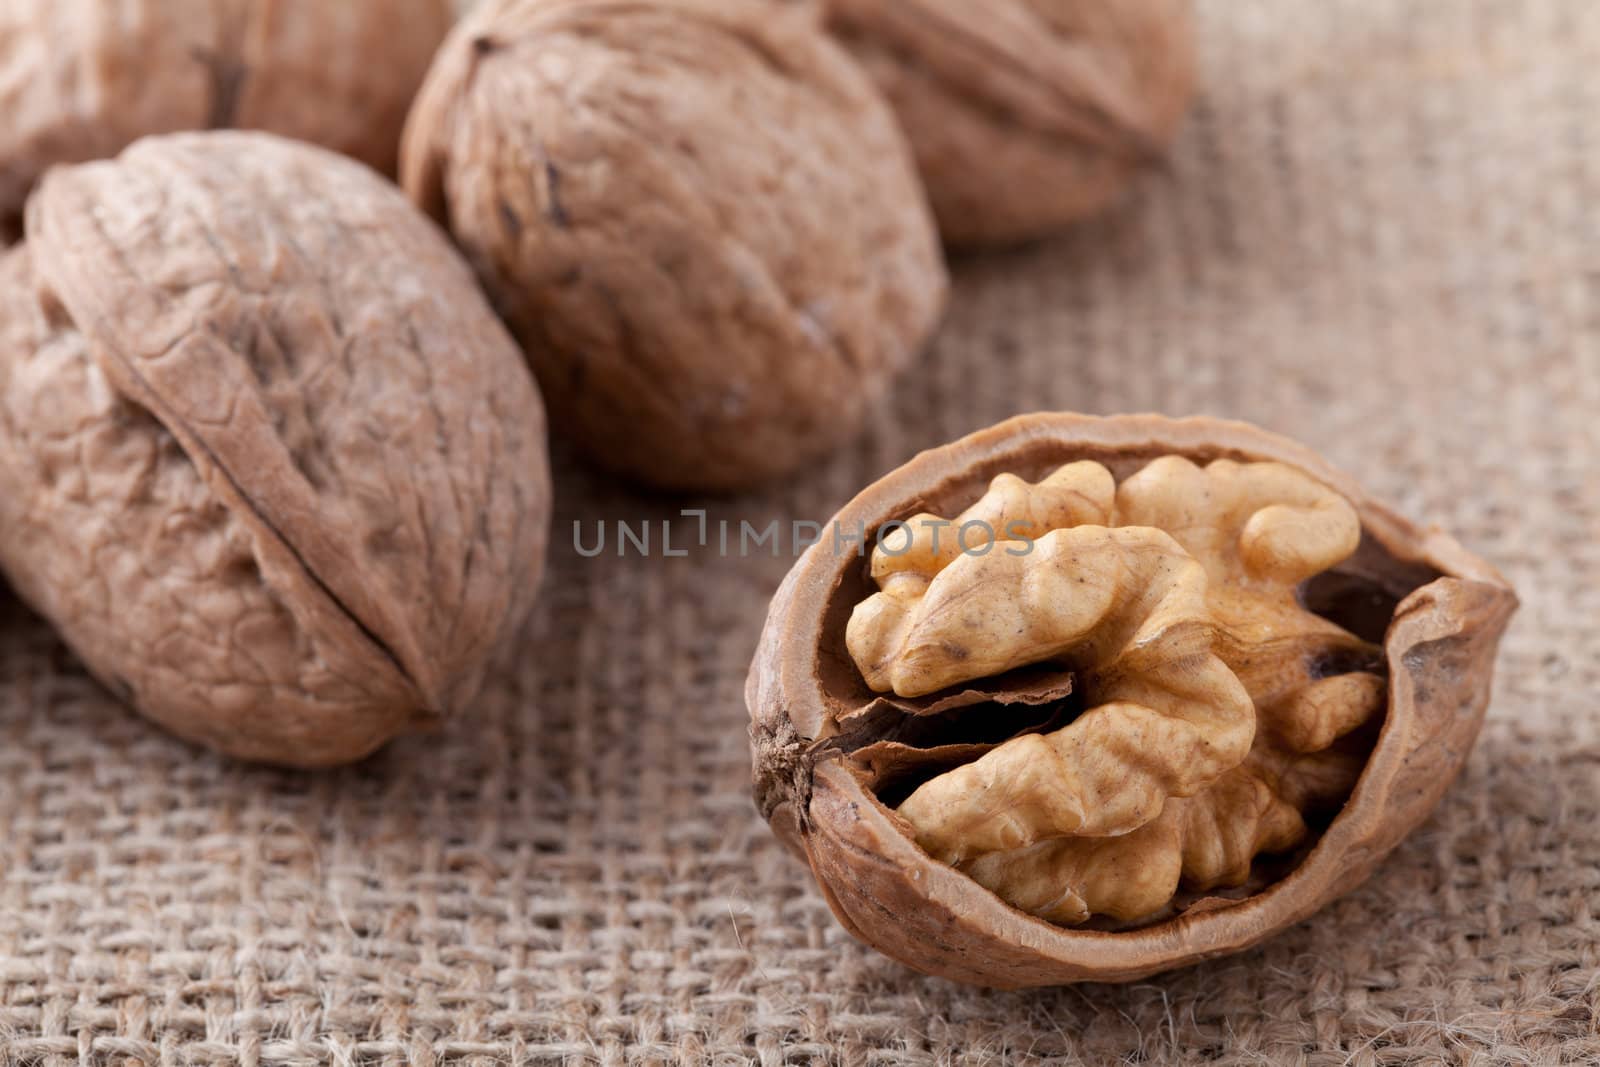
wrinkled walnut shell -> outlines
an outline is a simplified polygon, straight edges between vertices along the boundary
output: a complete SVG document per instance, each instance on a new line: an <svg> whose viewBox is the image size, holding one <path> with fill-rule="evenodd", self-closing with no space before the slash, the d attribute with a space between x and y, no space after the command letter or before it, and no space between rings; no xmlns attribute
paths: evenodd
<svg viewBox="0 0 1600 1067"><path fill-rule="evenodd" d="M305 766L337 764L363 756L399 732L434 721L471 701L492 652L510 636L531 605L546 546L550 494L541 403L520 354L442 233L372 170L322 149L260 133L216 132L145 138L114 160L54 169L28 203L25 243L0 257L0 562L17 593L48 618L106 687L178 734L241 757Z"/></svg>
<svg viewBox="0 0 1600 1067"><path fill-rule="evenodd" d="M1013 242L1039 236L1099 212L1115 199L1172 138L1194 94L1196 76L1190 0L832 0L820 0L828 28L851 48L889 97L909 137L945 240L954 245Z"/></svg>
<svg viewBox="0 0 1600 1067"><path fill-rule="evenodd" d="M924 343L941 312L948 283L934 227L913 163L890 109L858 66L803 13L749 0L496 0L473 10L445 44L421 92L405 134L401 180L413 199L448 226L528 353L559 432L576 440L595 461L630 477L671 489L736 489L795 470L843 441Z"/></svg>
<svg viewBox="0 0 1600 1067"><path fill-rule="evenodd" d="M51 165L110 157L142 136L222 127L258 129L317 143L393 174L401 129L412 97L453 16L448 0L5 0L0 17L0 221L19 213L28 191Z"/></svg>
<svg viewBox="0 0 1600 1067"><path fill-rule="evenodd" d="M1354 504L1362 522L1362 542L1353 559L1306 585L1305 598L1320 613L1384 647L1389 675L1388 708L1375 746L1348 802L1290 866L1262 864L1246 895L1202 896L1178 902L1176 913L1144 926L1066 929L1024 914L916 847L907 824L868 787L873 769L854 764L849 755L893 727L902 736L939 729L931 712L974 702L973 694L946 695L914 717L868 715L840 722L872 698L844 646L845 623L872 586L867 563L849 549L837 554L827 536L801 559L776 595L748 681L757 803L784 844L806 859L838 919L857 937L918 970L965 982L1010 988L1093 980L1124 981L1244 949L1314 913L1364 880L1388 851L1428 815L1463 764L1487 707L1496 644L1516 605L1515 593L1494 569L1439 531L1423 531L1388 510L1306 448L1248 425L1216 420L1040 414L1018 418L922 455L863 491L834 518L846 534L923 512L954 515L980 497L993 476L1010 472L1030 481L1074 460L1096 459L1122 478L1158 457L1175 453L1201 463L1220 458L1276 461L1307 473Z"/></svg>

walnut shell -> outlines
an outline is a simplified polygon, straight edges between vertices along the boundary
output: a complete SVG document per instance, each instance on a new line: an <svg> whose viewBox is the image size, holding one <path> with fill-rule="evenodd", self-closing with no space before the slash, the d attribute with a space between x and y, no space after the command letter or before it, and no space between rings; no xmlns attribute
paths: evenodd
<svg viewBox="0 0 1600 1067"><path fill-rule="evenodd" d="M820 0L827 27L851 48L889 96L910 139L945 240L958 245L1013 242L1036 237L1105 209L1173 136L1194 94L1196 76L1190 0Z"/></svg>
<svg viewBox="0 0 1600 1067"><path fill-rule="evenodd" d="M261 129L324 145L392 174L404 116L432 55L453 20L448 0L8 0L0 6L0 197L0 220L18 213L29 190L50 165L109 157L140 137L158 133L228 127Z"/></svg>
<svg viewBox="0 0 1600 1067"><path fill-rule="evenodd" d="M860 493L834 520L847 535L929 511L953 515L980 498L991 478L1007 473L1032 480L1075 460L1096 460L1121 478L1162 456L1275 462L1302 472L1353 504L1361 525L1360 544L1351 559L1301 587L1303 601L1320 615L1381 646L1389 681L1381 728L1345 805L1288 861L1257 864L1243 894L1196 895L1144 925L1068 929L1025 914L916 846L911 826L884 801L892 775L919 759L970 759L994 746L998 706L985 693L944 691L915 703L875 700L846 648L846 623L873 586L869 562L822 539L793 569L776 596L748 680L757 803L782 841L806 859L837 917L854 935L913 968L960 981L1009 988L1087 981L1123 981L1241 950L1303 919L1365 879L1385 854L1426 817L1461 767L1485 713L1497 642L1516 605L1515 593L1496 571L1441 532L1421 530L1386 509L1307 449L1247 425L1216 420L1040 414L1018 418L922 455ZM887 737L899 741L899 766L871 762ZM1042 696L1059 697L1072 686L1058 679ZM1039 728L1020 714L1011 720L1025 732ZM1025 685L1006 699L1028 703Z"/></svg>
<svg viewBox="0 0 1600 1067"><path fill-rule="evenodd" d="M648 483L675 489L732 489L795 470L856 429L870 404L923 344L941 312L948 285L941 250L908 150L890 110L857 65L802 12L748 0L497 0L474 10L446 43L417 101L403 145L402 183L417 202L446 222L524 347L551 405L552 421L602 465Z"/></svg>
<svg viewBox="0 0 1600 1067"><path fill-rule="evenodd" d="M183 736L241 757L312 767L354 760L405 729L433 722L473 698L489 657L530 608L546 547L550 494L541 402L520 354L447 239L398 192L366 167L315 147L259 133L215 132L145 138L115 160L54 169L28 203L25 242L0 258L0 564L19 594L52 622L97 677L147 715Z"/></svg>

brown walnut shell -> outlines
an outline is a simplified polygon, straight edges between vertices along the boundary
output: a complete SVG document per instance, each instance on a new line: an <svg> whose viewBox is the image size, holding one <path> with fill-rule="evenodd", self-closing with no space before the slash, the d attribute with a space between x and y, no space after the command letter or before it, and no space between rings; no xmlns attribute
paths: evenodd
<svg viewBox="0 0 1600 1067"><path fill-rule="evenodd" d="M106 686L175 733L241 757L305 766L337 764L365 755L396 734L462 708L475 694L489 658L529 611L544 557L551 498L541 402L520 354L447 239L391 185L360 164L318 148L260 133L212 132L145 138L114 160L54 169L28 203L25 242L0 258L0 564L17 592L49 620Z"/></svg>
<svg viewBox="0 0 1600 1067"><path fill-rule="evenodd" d="M1036 237L1092 215L1112 202L1173 136L1194 95L1196 76L1190 0L819 0L828 28L854 51L890 98L910 139L945 240L956 245L1014 242Z"/></svg>
<svg viewBox="0 0 1600 1067"><path fill-rule="evenodd" d="M857 430L869 405L922 347L941 313L948 282L936 233L907 147L888 106L858 66L802 12L751 0L493 0L472 11L444 46L417 101L404 141L401 180L413 199L447 224L528 354L550 404L554 426L605 467L668 489L741 488L795 470Z"/></svg>
<svg viewBox="0 0 1600 1067"><path fill-rule="evenodd" d="M143 135L227 127L265 130L321 144L392 174L405 115L433 52L452 24L451 0L5 0L0 17L0 220L19 212L27 192L50 165L110 157Z"/></svg>
<svg viewBox="0 0 1600 1067"><path fill-rule="evenodd" d="M984 692L947 693L912 701L875 700L845 648L845 624L872 587L868 566L849 543L838 552L827 535L796 564L776 596L748 680L757 803L781 841L807 861L836 916L856 937L926 974L1008 989L1088 980L1124 981L1244 949L1308 916L1364 880L1386 854L1432 810L1466 758L1487 706L1496 645L1517 603L1512 589L1494 569L1442 532L1419 529L1372 500L1352 481L1302 446L1247 425L1217 420L1041 414L1021 417L923 454L863 491L834 520L846 536L927 511L951 516L978 499L994 476L1007 472L1031 481L1073 460L1096 460L1121 478L1159 457L1175 454L1193 460L1275 461L1303 472L1348 500L1361 518L1361 544L1352 558L1302 588L1308 607L1383 648L1389 682L1381 730L1351 795L1315 838L1286 862L1259 863L1243 893L1192 896L1145 925L1064 928L1025 914L917 848L909 824L884 802L884 739L899 741L900 761L968 759L1002 737L973 737L960 712L986 699ZM1057 679L1052 697L1071 687Z"/></svg>

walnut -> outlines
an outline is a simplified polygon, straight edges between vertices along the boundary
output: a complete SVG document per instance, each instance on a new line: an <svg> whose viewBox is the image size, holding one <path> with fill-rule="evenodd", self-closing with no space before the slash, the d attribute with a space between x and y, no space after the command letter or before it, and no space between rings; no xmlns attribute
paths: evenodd
<svg viewBox="0 0 1600 1067"><path fill-rule="evenodd" d="M541 403L520 354L444 236L392 186L361 165L323 150L259 133L214 132L145 138L114 160L52 170L27 205L25 242L0 258L0 563L18 593L54 624L96 677L147 715L185 737L242 757L311 766L357 759L401 731L433 722L471 701L489 658L529 610L545 552L550 495Z"/></svg>
<svg viewBox="0 0 1600 1067"><path fill-rule="evenodd" d="M432 55L453 20L450 0L339 0L8 0L0 6L0 163L0 221L19 212L28 191L50 165L109 157L146 134L229 127L262 129L324 145L392 174L396 163L400 131L411 100Z"/></svg>
<svg viewBox="0 0 1600 1067"><path fill-rule="evenodd" d="M937 236L907 148L890 110L857 65L802 12L748 0L492 0L473 10L447 42L421 92L404 140L401 178L413 198L447 224L526 350L562 430L603 466L668 489L731 489L792 471L835 445L857 425L932 332L948 287Z"/></svg>
<svg viewBox="0 0 1600 1067"><path fill-rule="evenodd" d="M1002 987L1135 978L1252 945L1356 886L1432 808L1463 762L1485 710L1496 644L1517 601L1503 577L1443 534L1413 528L1303 448L1248 426L1206 419L1037 415L1014 420L919 457L864 491L833 520L845 536L869 530L871 561L838 550L827 535L794 568L775 599L748 684L758 804L782 840L807 860L836 915L858 937L929 974Z"/></svg>
<svg viewBox="0 0 1600 1067"><path fill-rule="evenodd" d="M1103 210L1173 136L1193 96L1196 78L1190 0L817 0L828 28L853 50L888 95L908 133L944 237L953 244L1011 242L1035 237Z"/></svg>

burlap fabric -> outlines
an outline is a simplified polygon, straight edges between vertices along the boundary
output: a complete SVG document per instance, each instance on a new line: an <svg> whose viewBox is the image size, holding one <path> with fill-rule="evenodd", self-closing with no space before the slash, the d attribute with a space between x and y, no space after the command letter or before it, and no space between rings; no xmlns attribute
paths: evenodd
<svg viewBox="0 0 1600 1067"><path fill-rule="evenodd" d="M963 261L946 334L861 440L809 476L771 494L710 503L710 520L823 519L857 487L923 448L1032 407L1241 416L1308 441L1410 514L1442 522L1507 570L1526 602L1507 642L1489 724L1467 772L1432 819L1359 892L1254 952L1132 985L999 995L925 979L853 943L751 810L741 684L783 557L721 558L715 542L682 558L627 556L584 559L573 548L572 522L670 520L685 502L629 494L562 459L553 568L538 616L477 707L442 736L407 740L353 770L312 776L237 766L175 742L110 702L25 609L0 610L0 1027L7 1061L259 1064L991 1064L1034 1061L1329 1064L1579 1062L1600 1058L1600 638L1600 6L1581 0L1494 3L1469 0L1213 0L1203 8L1206 95L1170 166L1114 217L1041 247ZM676 519L675 548L696 539L696 520Z"/></svg>

